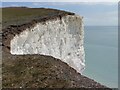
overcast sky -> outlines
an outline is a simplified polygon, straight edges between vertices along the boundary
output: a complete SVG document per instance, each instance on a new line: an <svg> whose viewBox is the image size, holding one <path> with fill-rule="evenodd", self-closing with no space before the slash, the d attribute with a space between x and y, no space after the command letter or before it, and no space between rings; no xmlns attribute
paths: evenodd
<svg viewBox="0 0 120 90"><path fill-rule="evenodd" d="M106 2L107 3L103 2L98 2L100 3L96 2L70 2L72 3L66 2L67 3L63 2L48 2L50 3L46 2L6 2L2 3L3 8L4 7L15 6L20 6L35 7L39 8L41 7L52 8L64 10L74 12L77 14L78 14L84 17L84 24L87 26L117 26L118 20L118 4L113 2L108 2L110 3Z"/></svg>

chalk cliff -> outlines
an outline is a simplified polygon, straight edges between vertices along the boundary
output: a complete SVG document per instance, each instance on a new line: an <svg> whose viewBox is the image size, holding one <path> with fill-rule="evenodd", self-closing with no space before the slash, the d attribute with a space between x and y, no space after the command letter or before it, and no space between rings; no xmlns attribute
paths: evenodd
<svg viewBox="0 0 120 90"><path fill-rule="evenodd" d="M110 90L110 89L93 80L82 75L81 74L85 67L85 63L84 42L84 31L83 18L80 16L73 13L54 9L37 8L17 7L9 7L7 8L3 8L2 11L2 28L1 39L0 47L2 47L2 88L102 88L106 90Z"/></svg>
<svg viewBox="0 0 120 90"><path fill-rule="evenodd" d="M18 35L14 35L16 36L12 39L10 44L11 50L10 49L11 54L21 55L26 54L36 54L47 55L52 56L61 60L64 62L65 62L76 70L81 73L84 69L85 68L84 49L83 43L84 35L83 20L81 16L77 15L67 15L60 18L53 19L51 20L47 20L47 21L43 23L39 22L34 25L35 26L31 28L27 28L22 32Z"/></svg>

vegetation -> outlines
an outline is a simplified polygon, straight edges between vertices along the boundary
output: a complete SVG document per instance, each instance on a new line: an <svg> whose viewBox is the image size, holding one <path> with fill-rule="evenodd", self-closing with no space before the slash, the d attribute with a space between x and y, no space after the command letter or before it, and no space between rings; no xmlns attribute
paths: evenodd
<svg viewBox="0 0 120 90"><path fill-rule="evenodd" d="M2 88L106 88L106 87L98 83L93 80L86 77L78 73L72 68L65 63L58 59L54 58L50 56L38 55L11 55L7 50L5 46L6 44L2 46ZM53 9L35 8L17 7L18 8L12 7L8 7L10 8L3 8L2 11L2 19L3 28L4 28L10 25L19 25L24 24L33 20L34 18L35 20L41 18L48 16L52 16L64 14L64 13L71 14L71 13L63 11L61 11ZM10 28L8 29L7 29L3 36L4 36L3 39L6 35L6 33L8 34L12 33L12 35L14 34ZM15 32L18 31L19 31L17 27L16 26ZM8 35L8 38L10 38L10 35Z"/></svg>
<svg viewBox="0 0 120 90"><path fill-rule="evenodd" d="M9 87L16 88L52 88L106 88L106 87L78 73L72 68L65 63L58 59L54 58L50 56L38 55L24 55L16 56L10 55L6 53L3 53L4 58L3 56L2 73L2 87L5 88L11 88ZM109 89L104 89L107 90L111 90Z"/></svg>
<svg viewBox="0 0 120 90"><path fill-rule="evenodd" d="M69 13L71 12L59 11L61 10L52 9L38 8L33 8L19 7L9 7L7 8L2 8L2 24L3 28L4 28L10 25L19 25L30 22L30 21L35 19L35 20L40 18L48 16L52 16L65 13Z"/></svg>
<svg viewBox="0 0 120 90"><path fill-rule="evenodd" d="M16 59L13 60L9 58L10 59L4 59L3 66L3 82L2 84L3 88L7 88L11 87L18 88L22 87L23 88L27 87L29 88L33 87L32 88L40 87L43 88L47 87L51 88L49 87L63 87L67 86L69 80L67 80L64 78L60 78L60 75L57 75L57 73L61 73L54 69L58 68L57 69L61 66L58 67L57 64L56 60L55 60L51 57L35 55L29 56L30 55L26 56L28 55L24 56L15 56L17 57L12 56ZM63 68L59 69L62 70L62 69ZM58 62L59 64L59 61ZM56 68L55 67L56 65Z"/></svg>

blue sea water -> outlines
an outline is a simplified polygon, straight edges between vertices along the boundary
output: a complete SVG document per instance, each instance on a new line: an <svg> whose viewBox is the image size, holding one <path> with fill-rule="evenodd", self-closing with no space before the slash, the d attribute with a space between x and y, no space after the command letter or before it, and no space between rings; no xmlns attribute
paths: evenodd
<svg viewBox="0 0 120 90"><path fill-rule="evenodd" d="M84 72L83 73L84 75L89 77L97 81L102 84L112 88L118 88L118 27L114 26L86 26L85 29L84 34L85 32L85 43L84 41L85 48L86 68Z"/></svg>

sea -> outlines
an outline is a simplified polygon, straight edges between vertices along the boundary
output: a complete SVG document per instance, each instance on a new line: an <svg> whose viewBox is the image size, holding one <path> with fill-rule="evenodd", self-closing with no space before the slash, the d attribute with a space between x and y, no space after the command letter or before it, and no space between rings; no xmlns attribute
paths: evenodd
<svg viewBox="0 0 120 90"><path fill-rule="evenodd" d="M116 26L85 26L84 29L84 39L85 55L85 60L86 67L83 73L83 75L84 75L95 80L96 81L108 87L113 88L118 88L118 27Z"/></svg>

